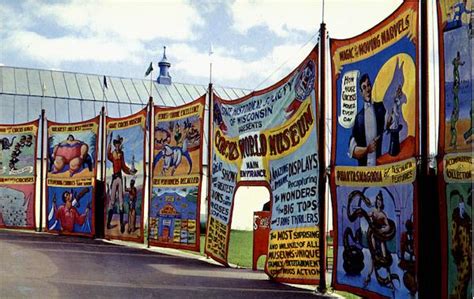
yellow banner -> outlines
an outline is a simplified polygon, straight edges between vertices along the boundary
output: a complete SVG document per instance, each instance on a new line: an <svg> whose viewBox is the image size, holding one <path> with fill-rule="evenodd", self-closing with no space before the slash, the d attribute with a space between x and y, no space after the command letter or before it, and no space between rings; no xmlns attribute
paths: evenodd
<svg viewBox="0 0 474 299"><path fill-rule="evenodd" d="M200 181L200 175L198 174L192 174L190 175L175 176L169 177L157 177L153 178L153 186L155 187L159 186L164 187L175 187L180 186L178 187L194 186L198 185Z"/></svg>
<svg viewBox="0 0 474 299"><path fill-rule="evenodd" d="M449 183L472 182L472 178L474 173L474 156L470 153L461 153L457 154L448 154L444 157L443 162L444 175L445 181Z"/></svg>
<svg viewBox="0 0 474 299"><path fill-rule="evenodd" d="M257 157L264 159L266 163L270 159L279 159L292 153L305 143L313 130L315 123L311 106L311 101L304 101L297 113L293 115L291 119L280 126L260 133L259 135L229 138L219 129L217 128L214 135L214 152L223 160L229 163L233 163L238 165L242 165L242 159L246 158Z"/></svg>
<svg viewBox="0 0 474 299"><path fill-rule="evenodd" d="M214 256L223 260L227 260L227 254L226 250L227 248L227 244L228 226L222 223L211 216L209 216L206 239L206 246L205 251L210 254L215 255Z"/></svg>
<svg viewBox="0 0 474 299"><path fill-rule="evenodd" d="M319 227L301 227L292 229L280 230L273 230L270 235L270 240L268 254L268 270L270 275L275 278L296 279L319 279L320 268L319 259Z"/></svg>
<svg viewBox="0 0 474 299"><path fill-rule="evenodd" d="M333 57L336 73L339 73L343 65L352 63L366 59L392 45L406 36L411 40L415 39L417 32L417 13L412 9L408 9L408 10L400 14L385 26L377 31L360 40L345 46L338 48L335 52Z"/></svg>
<svg viewBox="0 0 474 299"><path fill-rule="evenodd" d="M28 125L24 126L0 126L0 133L4 134L8 134L27 133L32 133L36 134L38 127L34 125Z"/></svg>
<svg viewBox="0 0 474 299"><path fill-rule="evenodd" d="M111 120L107 123L107 129L112 130L124 129L135 126L139 125L145 128L145 124L146 118L143 114L137 116L133 118L122 120L115 121Z"/></svg>
<svg viewBox="0 0 474 299"><path fill-rule="evenodd" d="M0 184L29 184L34 183L34 177L0 177Z"/></svg>
<svg viewBox="0 0 474 299"><path fill-rule="evenodd" d="M155 120L156 122L167 121L184 118L194 114L202 115L201 114L204 107L201 103L197 103L193 105L191 105L188 107L177 110L169 111L165 111L159 112L155 114Z"/></svg>
<svg viewBox="0 0 474 299"><path fill-rule="evenodd" d="M366 186L382 186L398 184L405 184L414 182L416 175L416 158L412 158L407 160L385 165L370 167L339 166L335 166L336 181L336 185L353 186L357 186L361 187Z"/></svg>
<svg viewBox="0 0 474 299"><path fill-rule="evenodd" d="M61 187L69 187L84 186L88 186L93 185L93 178L71 179L73 180L62 179L64 178L58 179L51 178L47 179L47 185L50 187L54 186Z"/></svg>
<svg viewBox="0 0 474 299"><path fill-rule="evenodd" d="M88 131L92 131L96 132L98 128L98 124L94 122L90 121L92 122L83 123L75 125L67 125L63 124L59 125L53 125L49 126L48 131L50 135L54 133L66 133L71 132Z"/></svg>

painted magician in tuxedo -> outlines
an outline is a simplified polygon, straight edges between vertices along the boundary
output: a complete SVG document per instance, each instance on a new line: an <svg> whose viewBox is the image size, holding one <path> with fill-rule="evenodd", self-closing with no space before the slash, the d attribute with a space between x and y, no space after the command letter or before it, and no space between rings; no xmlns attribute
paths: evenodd
<svg viewBox="0 0 474 299"><path fill-rule="evenodd" d="M363 108L357 113L351 135L348 154L350 158L358 159L358 166L376 166L376 159L381 155L382 147L382 140L384 131L386 110L382 101L378 102L374 102L372 98L372 84L368 75L366 73L361 76L359 83L359 87L364 101Z"/></svg>

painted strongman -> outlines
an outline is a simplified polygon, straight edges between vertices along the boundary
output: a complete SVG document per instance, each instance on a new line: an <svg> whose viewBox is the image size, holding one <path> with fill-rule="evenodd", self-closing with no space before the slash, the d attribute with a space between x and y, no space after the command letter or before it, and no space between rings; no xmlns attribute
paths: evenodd
<svg viewBox="0 0 474 299"><path fill-rule="evenodd" d="M110 190L110 199L108 207L107 229L112 229L111 222L114 212L114 207L118 197L119 203L120 225L120 232L123 233L125 232L125 224L123 219L124 213L123 184L122 171L126 174L132 175L136 174L137 170L132 170L126 165L125 160L124 153L122 149L123 138L119 136L115 139L113 139L113 132L110 136L110 139L107 150L107 156L108 160L112 162L113 166L113 170L112 179ZM112 142L115 149L112 152Z"/></svg>
<svg viewBox="0 0 474 299"><path fill-rule="evenodd" d="M66 140L63 141L56 145L53 149L51 160L52 164L50 168L52 173L57 173L62 172L66 165L69 165L70 176L72 176L79 171L84 163L89 163L89 169L91 169L91 163L90 159L88 155L89 146L85 143L79 140L75 139L73 135L69 135Z"/></svg>

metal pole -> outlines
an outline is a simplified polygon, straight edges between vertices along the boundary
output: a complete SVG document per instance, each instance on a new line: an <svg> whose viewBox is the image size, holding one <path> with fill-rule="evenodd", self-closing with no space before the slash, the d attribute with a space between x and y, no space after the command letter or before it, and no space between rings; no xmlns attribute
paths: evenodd
<svg viewBox="0 0 474 299"><path fill-rule="evenodd" d="M100 155L102 164L101 169L100 179L104 184L104 180L106 169L105 153L106 139L106 127L105 129L106 123L105 108L106 107L102 106L100 114L101 115L102 129L101 133L102 139L101 150Z"/></svg>
<svg viewBox="0 0 474 299"><path fill-rule="evenodd" d="M326 40L326 27L325 23L321 23L320 28L320 39L319 72L320 80L319 105L319 109L317 110L318 140L319 173L318 186L319 208L319 255L320 259L319 263L320 267L320 274L319 285L317 289L320 293L326 293L327 290L326 283L326 207L325 197L326 179L325 142L325 92L326 94L325 85L325 62Z"/></svg>
<svg viewBox="0 0 474 299"><path fill-rule="evenodd" d="M150 74L150 94L149 96L151 100L153 99L152 92L153 91L152 87L153 81L153 69Z"/></svg>
<svg viewBox="0 0 474 299"><path fill-rule="evenodd" d="M41 111L41 123L40 128L41 126L40 141L41 146L40 153L40 212L39 227L39 231L40 233L43 229L42 225L43 219L43 196L44 186L43 182L44 176L44 141L45 111L43 108Z"/></svg>
<svg viewBox="0 0 474 299"><path fill-rule="evenodd" d="M207 192L206 196L207 202L207 216L209 220L210 214L209 216L210 208L209 210L211 197L212 177L212 157L211 159L212 152L212 138L213 140L212 134L213 130L212 129L212 124L213 96L213 87L212 83L209 83L208 90L208 128L207 157Z"/></svg>
<svg viewBox="0 0 474 299"><path fill-rule="evenodd" d="M151 231L149 222L152 200L153 178L153 167L152 163L153 159L153 151L154 145L153 147L154 141L153 137L154 129L154 112L153 99L150 95L148 105L148 112L149 146L149 152L148 159L149 163L148 168L148 179L149 183L148 194L148 219L144 220L148 223L147 228L147 247L149 248L150 231Z"/></svg>
<svg viewBox="0 0 474 299"><path fill-rule="evenodd" d="M417 174L418 188L418 207L416 215L418 219L418 232L423 231L423 234L418 233L418 244L417 253L419 263L416 270L419 289L419 298L441 298L440 280L441 272L440 262L432 262L441 260L440 244L439 203L439 196L436 188L424 188L423 186L432 186L437 185L436 176L430 174L429 163L429 88L428 17L428 1L421 0L420 19L420 44L419 49L421 57L420 62L420 115L420 149L421 159Z"/></svg>
<svg viewBox="0 0 474 299"><path fill-rule="evenodd" d="M210 71L209 84L212 84L212 60L213 50L212 43L210 44L209 55ZM212 89L211 87L210 92ZM210 96L210 93L209 94Z"/></svg>

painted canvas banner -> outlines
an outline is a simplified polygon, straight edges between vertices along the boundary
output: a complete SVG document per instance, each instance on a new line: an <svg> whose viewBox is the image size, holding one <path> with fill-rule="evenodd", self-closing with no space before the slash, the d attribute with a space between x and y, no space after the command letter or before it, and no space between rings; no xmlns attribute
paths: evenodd
<svg viewBox="0 0 474 299"><path fill-rule="evenodd" d="M418 48L418 2L406 1L391 15L375 27L360 35L349 39L330 41L332 65L333 119L331 164L335 166L331 174L331 191L333 195L333 216L335 235L333 284L335 288L364 296L379 296L401 298L417 295L416 266L416 230L417 226L416 189L416 157L418 150Z"/></svg>
<svg viewBox="0 0 474 299"><path fill-rule="evenodd" d="M183 106L171 108L165 108L155 107L154 123L154 148L152 165L153 169L153 191L150 207L149 244L158 246L184 249L196 251L200 251L200 198L202 179L202 170L203 128L205 95L198 99Z"/></svg>
<svg viewBox="0 0 474 299"><path fill-rule="evenodd" d="M143 242L144 187L145 169L145 141L147 113L147 108L133 115L122 118L106 118L106 200L104 212L105 212L105 234L106 238Z"/></svg>
<svg viewBox="0 0 474 299"><path fill-rule="evenodd" d="M439 180L439 186L441 202L440 207L441 214L442 266L442 288L443 296L447 298L472 298L472 229L472 188L473 190L472 178L474 174L474 158L471 151L466 153L449 154L445 156L442 162L439 166L440 173Z"/></svg>
<svg viewBox="0 0 474 299"><path fill-rule="evenodd" d="M35 229L35 199L36 167L36 155L38 130L39 120L28 123L15 125L0 125L0 227L12 228Z"/></svg>
<svg viewBox="0 0 474 299"><path fill-rule="evenodd" d="M95 232L94 219L95 207L94 190L97 165L97 148L99 117L79 123L63 124L48 121L48 146L47 191L47 232L54 232L63 234L74 235L94 236Z"/></svg>
<svg viewBox="0 0 474 299"><path fill-rule="evenodd" d="M474 171L473 160L473 119L474 97L473 74L474 58L473 51L474 33L473 29L474 17L474 4L472 0L442 0L437 2L438 8L438 32L440 76L440 137L438 151L440 155L438 176L440 200L442 271L442 297L457 298L472 298L472 179Z"/></svg>
<svg viewBox="0 0 474 299"><path fill-rule="evenodd" d="M473 27L474 19L473 9L474 5L472 0L465 0L455 1L443 0L438 2L439 55L440 75L440 98L441 102L440 109L440 153L450 153L464 151L472 151L473 131L473 113L474 101L473 72L474 58L473 51L474 31Z"/></svg>
<svg viewBox="0 0 474 299"><path fill-rule="evenodd" d="M266 272L276 281L313 284L319 280L319 246L318 181L317 122L316 111L317 93L318 50L316 46L308 57L289 75L273 86L232 102L225 101L215 96L213 108L212 159L212 177L210 206L207 230L205 252L214 259L224 264L228 264L227 256L235 193L240 186L258 185L267 187L271 194L271 213L270 236Z"/></svg>

